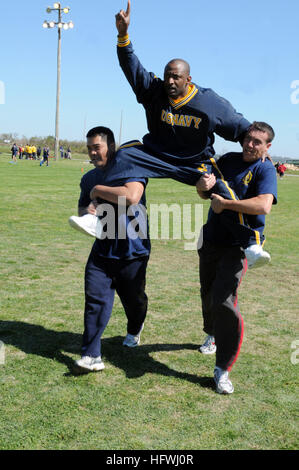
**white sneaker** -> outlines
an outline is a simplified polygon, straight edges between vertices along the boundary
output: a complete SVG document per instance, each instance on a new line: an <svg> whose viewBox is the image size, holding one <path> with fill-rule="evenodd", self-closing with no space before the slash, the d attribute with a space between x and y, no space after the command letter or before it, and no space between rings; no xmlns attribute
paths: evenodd
<svg viewBox="0 0 299 470"><path fill-rule="evenodd" d="M216 385L216 389L217 393L224 394L231 394L234 392L234 388L231 381L229 380L228 375L228 371L222 369L218 367L215 367L214 372L214 380Z"/></svg>
<svg viewBox="0 0 299 470"><path fill-rule="evenodd" d="M203 354L214 354L216 351L215 339L214 336L212 336L208 335L206 338L204 343L200 346L199 351Z"/></svg>
<svg viewBox="0 0 299 470"><path fill-rule="evenodd" d="M123 342L123 345L129 347L135 347L139 345L140 343L140 336L143 329L143 324L140 330L137 334L138 335L132 335L128 333L125 338Z"/></svg>
<svg viewBox="0 0 299 470"><path fill-rule="evenodd" d="M69 219L69 224L74 228L79 231L89 235L93 237L100 238L101 238L102 229L102 225L100 219L96 216L91 214L87 214L80 217L76 216L71 216Z"/></svg>
<svg viewBox="0 0 299 470"><path fill-rule="evenodd" d="M79 368L84 370L93 371L98 371L102 370L106 367L105 366L100 356L96 357L84 356L82 358L76 361L75 360L75 365Z"/></svg>
<svg viewBox="0 0 299 470"><path fill-rule="evenodd" d="M245 249L245 255L247 259L248 264L248 268L250 269L254 267L255 268L259 267L270 262L271 258L270 254L268 252L264 251L261 245L252 245Z"/></svg>

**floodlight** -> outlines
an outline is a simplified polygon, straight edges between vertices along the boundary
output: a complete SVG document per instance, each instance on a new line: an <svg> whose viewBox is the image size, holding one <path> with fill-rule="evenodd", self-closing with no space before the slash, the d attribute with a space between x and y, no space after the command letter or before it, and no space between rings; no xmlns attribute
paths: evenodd
<svg viewBox="0 0 299 470"><path fill-rule="evenodd" d="M52 10L49 6L46 10L47 13L51 13Z"/></svg>
<svg viewBox="0 0 299 470"><path fill-rule="evenodd" d="M59 9L60 8L60 4L57 2L55 2L53 6L55 10L56 9Z"/></svg>
<svg viewBox="0 0 299 470"><path fill-rule="evenodd" d="M54 28L55 24L54 20L53 22L52 20L50 23L49 21L49 26L50 28Z"/></svg>
<svg viewBox="0 0 299 470"><path fill-rule="evenodd" d="M63 27L66 31L69 27L67 23L66 22L63 26Z"/></svg>
<svg viewBox="0 0 299 470"><path fill-rule="evenodd" d="M43 28L48 28L49 27L47 21L44 21L43 26Z"/></svg>
<svg viewBox="0 0 299 470"><path fill-rule="evenodd" d="M74 28L74 25L72 21L71 20L68 24L70 29Z"/></svg>
<svg viewBox="0 0 299 470"><path fill-rule="evenodd" d="M68 12L69 14L70 8L69 7L65 7L63 10L63 12L67 14Z"/></svg>
<svg viewBox="0 0 299 470"><path fill-rule="evenodd" d="M59 22L57 25L59 29L60 27L60 30L63 26L63 23Z"/></svg>

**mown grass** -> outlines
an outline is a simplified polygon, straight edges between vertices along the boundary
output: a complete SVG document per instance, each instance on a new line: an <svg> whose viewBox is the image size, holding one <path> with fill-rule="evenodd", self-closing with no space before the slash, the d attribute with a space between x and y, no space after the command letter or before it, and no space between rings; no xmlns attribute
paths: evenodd
<svg viewBox="0 0 299 470"><path fill-rule="evenodd" d="M122 348L122 342L126 328L125 316L117 297L112 317L103 337L103 357L106 367L102 373L77 376L73 374L72 363L79 357L83 324L83 282L84 266L93 240L69 228L67 221L69 216L76 213L80 177L90 169L84 156L79 160L51 162L49 167L40 167L35 161L21 161L10 165L8 155L0 155L1 231L0 237L1 287L0 339L5 343L5 364L0 366L0 449L179 449L295 449L298 444L298 365L291 363L291 343L298 338L297 324L299 276L298 217L298 201L299 178L288 176L279 181L279 203L268 217L266 231L267 247L272 256L271 266L247 273L239 292L239 301L245 324L245 336L240 356L231 373L236 392L230 396L221 396L215 393L212 377L215 358L201 356L197 349L203 338L198 276L197 251L185 251L183 240L153 240L147 279L149 311L140 347L133 350ZM168 180L163 181L151 180L147 190L148 203L196 203L200 202L193 188ZM203 209L206 216L208 205L206 201Z"/></svg>

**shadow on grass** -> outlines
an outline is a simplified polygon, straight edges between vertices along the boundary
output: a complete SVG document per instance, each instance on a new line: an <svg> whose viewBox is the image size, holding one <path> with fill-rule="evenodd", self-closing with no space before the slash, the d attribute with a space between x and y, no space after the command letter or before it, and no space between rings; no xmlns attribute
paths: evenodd
<svg viewBox="0 0 299 470"><path fill-rule="evenodd" d="M129 348L122 346L123 337L117 336L102 339L102 351L104 360L106 359L116 367L124 370L126 377L130 379L140 377L146 373L159 374L165 376L172 376L201 386L207 388L214 388L214 380L210 377L201 377L185 372L180 372L173 369L151 357L151 353L160 352L187 350L197 350L198 345L190 344L186 343L182 344L163 344L141 345L136 348ZM80 355L82 336L81 334L68 332L61 332L47 329L42 326L16 321L0 321L0 340L6 344L10 344L28 354L35 354L50 359L55 360L67 366L70 371L64 375L78 375L74 367L74 361L67 355L62 352L65 352ZM200 353L198 353L200 363Z"/></svg>

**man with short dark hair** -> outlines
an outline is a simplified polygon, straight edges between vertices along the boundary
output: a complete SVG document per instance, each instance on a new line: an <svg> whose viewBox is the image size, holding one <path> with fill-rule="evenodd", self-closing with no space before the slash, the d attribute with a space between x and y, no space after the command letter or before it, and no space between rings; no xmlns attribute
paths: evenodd
<svg viewBox="0 0 299 470"><path fill-rule="evenodd" d="M203 228L203 245L199 248L200 264L200 275L202 306L204 325L203 330L208 335L199 350L204 354L211 354L216 352L216 363L214 373L217 393L228 394L233 393L234 389L228 375L239 354L243 336L243 320L239 310L237 292L241 280L246 271L248 263L240 242L233 238L228 228L220 220L224 211L229 210L237 213L241 212L247 219L248 225L253 228L260 240L261 246L264 242L265 215L271 211L272 204L277 204L277 182L274 165L268 160L262 163L261 158L270 148L274 133L272 127L262 122L254 122L249 129L244 139L242 153L231 152L221 157L217 162L217 170L233 189L239 198L235 200L227 200L216 194L211 195L212 200L207 222ZM206 175L201 178L196 186L200 197L207 198L207 193L215 183L215 175Z"/></svg>
<svg viewBox="0 0 299 470"><path fill-rule="evenodd" d="M86 226L90 228L90 235L97 236L87 262L85 272L85 295L84 328L82 350L82 357L76 363L76 367L81 371L98 371L104 369L104 365L101 355L101 338L112 312L115 291L118 293L127 317L127 334L122 345L129 347L137 347L140 341L140 335L147 312L147 297L145 291L147 265L150 253L150 242L148 232L148 224L146 211L145 190L147 183L145 178L127 178L111 183L111 186L106 186L105 182L113 162L115 151L115 144L113 132L108 128L99 126L90 130L87 135L87 145L90 162L96 167L84 175L80 182L81 192L78 204L78 213L80 217L71 216L70 221L71 226L86 233Z"/></svg>

